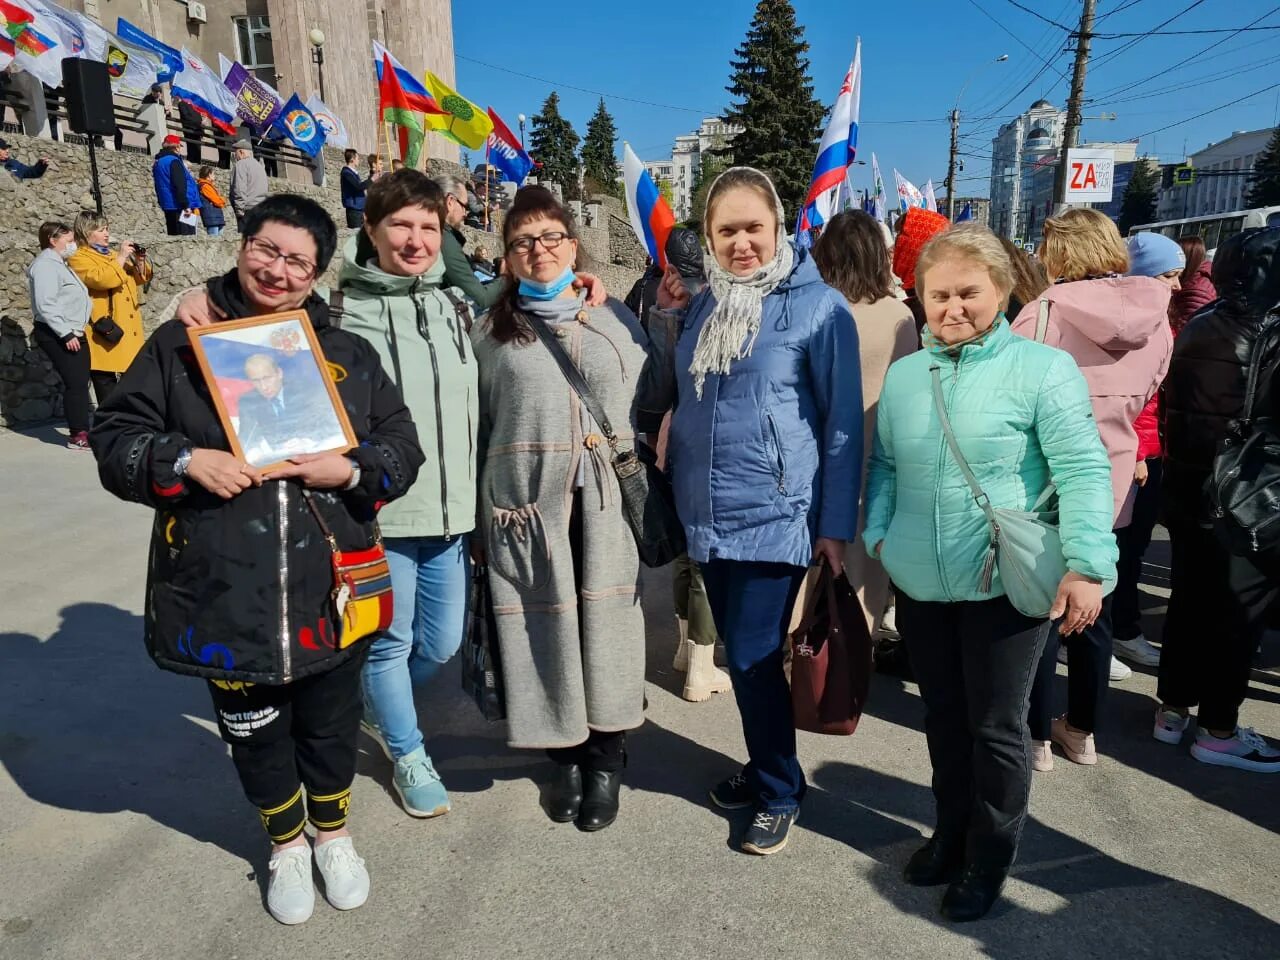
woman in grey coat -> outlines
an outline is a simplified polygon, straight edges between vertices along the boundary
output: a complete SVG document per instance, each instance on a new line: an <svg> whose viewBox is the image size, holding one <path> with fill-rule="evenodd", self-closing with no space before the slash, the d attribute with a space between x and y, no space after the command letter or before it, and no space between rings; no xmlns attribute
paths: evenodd
<svg viewBox="0 0 1280 960"><path fill-rule="evenodd" d="M89 450L88 433L90 422L90 356L86 341L86 327L90 320L91 299L85 284L64 262L76 249L72 227L63 222L47 221L39 229L40 251L27 270L34 323L33 338L47 355L64 386L64 410L69 426L68 448L79 450Z"/></svg>
<svg viewBox="0 0 1280 960"><path fill-rule="evenodd" d="M625 733L643 722L645 641L636 545L622 514L618 484L602 434L530 323L543 322L576 364L608 416L623 448L634 444L634 412L650 397L669 393L669 330L659 324L652 343L635 318L617 299L589 308L572 285L579 250L571 215L545 187L522 188L504 221L503 238L509 273L503 295L472 333L480 372L479 507L476 540L486 555L503 670L511 746L545 749L558 768L547 810L556 822L574 821L586 832L605 828L616 819L622 770L625 765Z"/></svg>

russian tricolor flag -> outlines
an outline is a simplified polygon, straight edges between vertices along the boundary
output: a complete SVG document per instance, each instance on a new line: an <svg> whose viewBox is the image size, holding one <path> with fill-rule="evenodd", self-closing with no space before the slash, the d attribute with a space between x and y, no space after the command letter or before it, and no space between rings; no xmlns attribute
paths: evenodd
<svg viewBox="0 0 1280 960"><path fill-rule="evenodd" d="M669 235L675 224L674 214L643 164L628 144L624 143L624 174L627 209L633 230L653 261L665 270L667 263L665 247Z"/></svg>
<svg viewBox="0 0 1280 960"><path fill-rule="evenodd" d="M384 59L389 59L397 80L405 95L407 101L406 106L411 110L421 113L440 114L444 113L424 84L407 68L394 57L387 48L377 41L373 41L373 57L376 76L380 86L383 79Z"/></svg>
<svg viewBox="0 0 1280 960"><path fill-rule="evenodd" d="M820 143L811 185L800 213L797 228L797 238L806 237L810 229L826 224L834 212L836 195L856 154L861 86L861 47L859 38L855 51L855 56L845 77L828 125Z"/></svg>

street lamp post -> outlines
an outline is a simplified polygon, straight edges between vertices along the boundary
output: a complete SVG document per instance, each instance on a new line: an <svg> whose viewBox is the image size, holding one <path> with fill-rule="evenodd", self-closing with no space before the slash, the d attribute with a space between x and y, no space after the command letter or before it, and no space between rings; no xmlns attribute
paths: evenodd
<svg viewBox="0 0 1280 960"><path fill-rule="evenodd" d="M518 116L518 121L520 134L521 148L523 151L525 148L525 140L524 133L526 120L526 116L522 112Z"/></svg>
<svg viewBox="0 0 1280 960"><path fill-rule="evenodd" d="M323 47L326 38L323 32L317 27L310 30L308 38L312 46L311 57L312 62L316 64L318 72L319 92L321 101L325 101L324 66L324 56Z"/></svg>
<svg viewBox="0 0 1280 960"><path fill-rule="evenodd" d="M1004 54L994 59L981 64L971 73L962 86L957 96L953 110L950 117L950 142L949 163L946 184L948 195L948 219L953 221L955 213L955 180L958 148L959 104L968 85L982 70L996 63L1002 63L1009 59L1008 54Z"/></svg>

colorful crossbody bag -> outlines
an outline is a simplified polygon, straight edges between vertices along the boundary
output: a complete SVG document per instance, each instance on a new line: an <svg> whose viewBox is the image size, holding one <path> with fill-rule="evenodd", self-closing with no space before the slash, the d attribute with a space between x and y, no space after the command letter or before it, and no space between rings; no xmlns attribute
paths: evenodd
<svg viewBox="0 0 1280 960"><path fill-rule="evenodd" d="M337 649L344 649L359 641L388 630L392 622L393 606L391 575L380 532L375 523L375 538L372 546L360 550L340 551L335 536L324 520L309 491L304 491L303 495L329 546L334 577L334 585L331 595L335 611L342 625Z"/></svg>

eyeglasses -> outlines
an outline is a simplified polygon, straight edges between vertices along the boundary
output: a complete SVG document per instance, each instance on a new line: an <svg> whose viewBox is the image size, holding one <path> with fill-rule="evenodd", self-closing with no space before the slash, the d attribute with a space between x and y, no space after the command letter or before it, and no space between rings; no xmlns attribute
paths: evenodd
<svg viewBox="0 0 1280 960"><path fill-rule="evenodd" d="M270 242L257 237L249 237L245 243L246 260L260 267L273 264L278 260L283 260L286 274L295 280L304 281L311 279L316 273L316 265L305 258L294 255L286 255L280 249Z"/></svg>
<svg viewBox="0 0 1280 960"><path fill-rule="evenodd" d="M551 252L555 250L569 237L567 233L554 231L545 233L535 237L531 236L521 236L510 242L507 247L508 252L514 252L522 254L527 254L533 251L536 244L540 242L546 251Z"/></svg>

